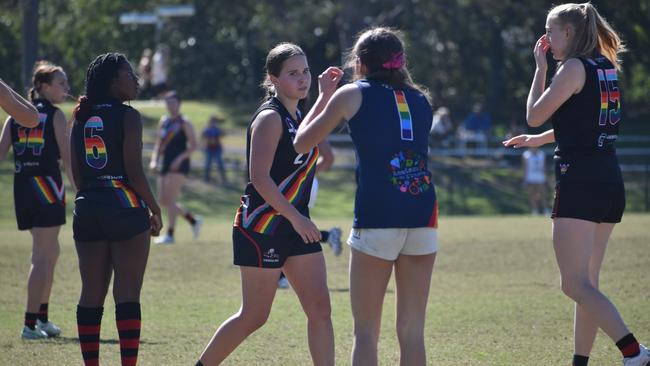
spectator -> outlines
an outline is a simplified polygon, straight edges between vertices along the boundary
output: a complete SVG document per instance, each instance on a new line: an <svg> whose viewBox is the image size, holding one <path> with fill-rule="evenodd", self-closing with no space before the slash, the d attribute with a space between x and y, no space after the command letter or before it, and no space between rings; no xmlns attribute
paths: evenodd
<svg viewBox="0 0 650 366"><path fill-rule="evenodd" d="M446 107L440 107L434 112L430 134L430 145L435 146L448 147L453 142L454 128L449 109Z"/></svg>
<svg viewBox="0 0 650 366"><path fill-rule="evenodd" d="M138 65L138 73L140 85L141 92L141 96L145 98L149 97L151 95L152 61L152 50L149 48L144 48L141 58Z"/></svg>
<svg viewBox="0 0 650 366"><path fill-rule="evenodd" d="M205 168L204 179L207 183L210 181L211 171L213 160L220 172L221 182L224 185L228 184L222 157L223 149L221 139L223 136L223 131L218 126L224 122L222 118L212 115L208 122L208 126L204 129L201 136L202 138L205 156Z"/></svg>
<svg viewBox="0 0 650 366"><path fill-rule="evenodd" d="M458 147L465 150L468 142L476 143L477 147L481 148L482 150L486 150L491 126L492 123L491 118L488 112L483 110L483 107L481 103L475 103L470 113L464 120L462 125L458 129Z"/></svg>
<svg viewBox="0 0 650 366"><path fill-rule="evenodd" d="M151 64L151 84L154 94L159 98L163 96L169 88L168 83L169 61L169 47L166 45L159 45L153 56Z"/></svg>
<svg viewBox="0 0 650 366"><path fill-rule="evenodd" d="M545 155L543 151L537 148L530 148L523 153L522 158L522 164L524 172L524 183L527 193L532 216L542 214L546 215L550 214L546 199L546 180Z"/></svg>

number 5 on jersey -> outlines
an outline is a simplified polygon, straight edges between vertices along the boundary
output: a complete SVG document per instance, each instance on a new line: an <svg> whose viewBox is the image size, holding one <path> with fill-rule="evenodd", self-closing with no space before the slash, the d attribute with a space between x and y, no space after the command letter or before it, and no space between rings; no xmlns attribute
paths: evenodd
<svg viewBox="0 0 650 366"><path fill-rule="evenodd" d="M103 131L103 120L97 116L91 116L84 126L84 134L85 156L86 163L91 167L97 169L101 169L105 167L107 163L108 157L105 143L101 136L96 133Z"/></svg>

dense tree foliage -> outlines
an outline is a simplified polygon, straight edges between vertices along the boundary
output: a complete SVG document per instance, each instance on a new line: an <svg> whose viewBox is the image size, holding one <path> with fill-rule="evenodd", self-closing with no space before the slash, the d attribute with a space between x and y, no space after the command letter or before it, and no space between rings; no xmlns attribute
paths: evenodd
<svg viewBox="0 0 650 366"><path fill-rule="evenodd" d="M408 42L408 62L417 82L430 89L435 105L448 105L456 115L463 115L474 101L483 101L498 122L523 117L524 104L534 65L532 55L533 42L544 32L545 14L551 5L549 1L481 0L375 0L363 1L341 0L322 1L194 0L197 15L187 18L172 18L165 22L159 39L171 47L171 84L189 98L249 101L258 98L261 92L257 86L262 79L264 58L268 49L278 42L289 41L301 44L307 53L315 76L328 65L340 65L357 32L371 25L385 25L402 29ZM48 0L39 2L40 40L39 56L60 64L68 70L74 93L81 93L85 68L95 55L111 50L124 52L136 64L144 47L155 48L155 31L152 25L119 25L118 18L121 12L153 10L159 1ZM604 16L610 20L626 42L630 51L624 55L623 87L626 94L626 113L637 116L650 114L650 5L650 0L592 1ZM21 61L21 0L0 0L0 75L15 85L19 84ZM165 4L184 2L171 0Z"/></svg>

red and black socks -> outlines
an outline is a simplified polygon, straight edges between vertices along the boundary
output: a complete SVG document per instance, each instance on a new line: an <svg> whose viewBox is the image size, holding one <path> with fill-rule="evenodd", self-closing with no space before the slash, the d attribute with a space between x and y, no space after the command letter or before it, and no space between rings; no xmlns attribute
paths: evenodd
<svg viewBox="0 0 650 366"><path fill-rule="evenodd" d="M99 366L99 347L101 320L103 313L103 307L83 307L79 305L77 307L77 325L81 350L85 366Z"/></svg>
<svg viewBox="0 0 650 366"><path fill-rule="evenodd" d="M573 359L572 366L588 366L589 357L575 354L573 357Z"/></svg>
<svg viewBox="0 0 650 366"><path fill-rule="evenodd" d="M632 333L629 333L618 341L616 345L621 352L624 358L628 358L635 357L640 353L640 347L638 342Z"/></svg>
<svg viewBox="0 0 650 366"><path fill-rule="evenodd" d="M46 323L49 321L48 312L48 308L49 304L47 303L42 303L40 306L38 316L38 321L39 319L42 323Z"/></svg>
<svg viewBox="0 0 650 366"><path fill-rule="evenodd" d="M29 329L34 330L36 325L36 321L39 317L39 313L32 313L26 312L25 315L24 325L29 328Z"/></svg>
<svg viewBox="0 0 650 366"><path fill-rule="evenodd" d="M120 343L120 350L122 366L135 366L137 362L138 351L139 347L141 324L141 310L140 303L136 302L123 302L116 305L116 320Z"/></svg>
<svg viewBox="0 0 650 366"><path fill-rule="evenodd" d="M194 216L188 211L182 216L190 223L188 224L192 225L192 226L196 224L196 220Z"/></svg>

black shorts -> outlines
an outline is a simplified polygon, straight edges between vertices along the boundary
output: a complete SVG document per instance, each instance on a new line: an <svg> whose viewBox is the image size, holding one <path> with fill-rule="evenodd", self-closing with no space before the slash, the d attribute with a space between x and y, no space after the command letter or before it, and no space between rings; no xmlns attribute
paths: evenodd
<svg viewBox="0 0 650 366"><path fill-rule="evenodd" d="M43 176L25 177L15 176L14 183L14 198L16 219L19 230L27 230L37 227L51 227L64 225L66 221L65 198L64 188L60 176Z"/></svg>
<svg viewBox="0 0 650 366"><path fill-rule="evenodd" d="M286 235L272 235L262 234L236 226L233 229L233 243L234 265L267 268L281 268L288 257L320 252L323 250L319 242L306 244L297 233Z"/></svg>
<svg viewBox="0 0 650 366"><path fill-rule="evenodd" d="M138 207L124 207L112 189L105 189L85 192L79 192L75 201L75 207L73 213L73 235L75 241L83 242L104 241L124 241L150 229L149 211L142 205Z"/></svg>
<svg viewBox="0 0 650 366"><path fill-rule="evenodd" d="M625 205L625 191L621 172L616 154L574 154L566 156L558 156L554 157L556 182L554 206L551 218L572 218L581 219L597 223L617 223L621 221Z"/></svg>
<svg viewBox="0 0 650 366"><path fill-rule="evenodd" d="M625 191L623 182L606 182L601 183L597 182L575 181L560 181L556 186L555 191L554 206L551 218L571 218L580 219L597 223L620 223L625 207Z"/></svg>
<svg viewBox="0 0 650 366"><path fill-rule="evenodd" d="M190 170L190 161L189 159L185 159L180 165L179 169L174 171L170 170L171 162L172 161L163 161L163 167L162 165L161 175L165 175L165 174L170 172L175 173L179 173L184 175L188 175Z"/></svg>

